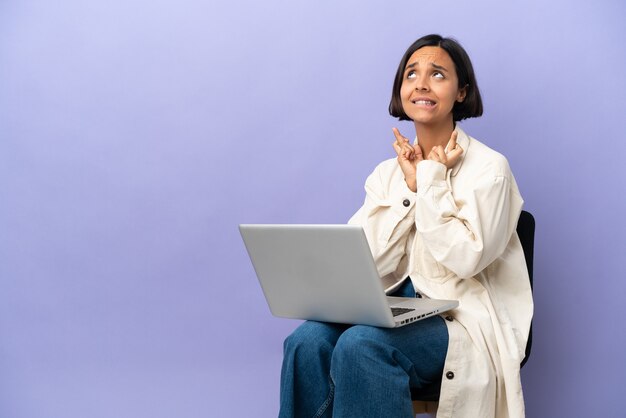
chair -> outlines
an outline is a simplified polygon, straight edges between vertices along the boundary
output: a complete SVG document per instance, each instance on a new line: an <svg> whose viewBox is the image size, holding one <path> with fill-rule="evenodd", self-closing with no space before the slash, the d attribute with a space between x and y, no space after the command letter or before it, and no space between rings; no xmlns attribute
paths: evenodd
<svg viewBox="0 0 626 418"><path fill-rule="evenodd" d="M531 288L533 288L533 264L534 244L535 220L531 213L526 211L522 211L519 218L516 230L523 248L526 263L529 275ZM439 395L427 396L421 396L412 392L414 414L428 414L434 417L436 415ZM525 352L525 356L520 365L520 368L524 366L528 359L531 351L532 343L532 323L531 325L529 335Z"/></svg>

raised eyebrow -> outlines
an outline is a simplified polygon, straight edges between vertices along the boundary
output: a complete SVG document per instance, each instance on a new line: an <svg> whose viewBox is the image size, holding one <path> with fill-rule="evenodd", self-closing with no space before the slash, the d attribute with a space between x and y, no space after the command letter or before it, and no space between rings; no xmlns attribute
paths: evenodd
<svg viewBox="0 0 626 418"><path fill-rule="evenodd" d="M431 62L431 66L436 69L439 70L446 72L448 72L448 71L445 67L432 63Z"/></svg>
<svg viewBox="0 0 626 418"><path fill-rule="evenodd" d="M448 72L449 72L445 67L438 65L434 63L431 63L431 66L436 69L441 71ZM419 63L417 61L410 64L405 67L405 72L410 69L414 67Z"/></svg>
<svg viewBox="0 0 626 418"><path fill-rule="evenodd" d="M410 64L405 67L405 72L410 69L414 67L419 63L417 61Z"/></svg>

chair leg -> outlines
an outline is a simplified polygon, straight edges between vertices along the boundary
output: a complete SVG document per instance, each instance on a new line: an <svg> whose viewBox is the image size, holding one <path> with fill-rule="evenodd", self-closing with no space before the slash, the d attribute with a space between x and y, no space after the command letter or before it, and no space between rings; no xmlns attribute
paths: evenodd
<svg viewBox="0 0 626 418"><path fill-rule="evenodd" d="M438 404L437 402L419 401L413 401L413 409L415 414L425 418L430 417L435 418L437 412Z"/></svg>

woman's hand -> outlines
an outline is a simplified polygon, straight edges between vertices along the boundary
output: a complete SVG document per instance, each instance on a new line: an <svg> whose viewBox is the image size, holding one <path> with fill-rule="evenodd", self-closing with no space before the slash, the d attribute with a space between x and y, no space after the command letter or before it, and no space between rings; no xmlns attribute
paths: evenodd
<svg viewBox="0 0 626 418"><path fill-rule="evenodd" d="M462 154L463 154L463 150L461 146L457 144L456 140L458 135L457 131L453 131L449 142L447 151L446 152L442 146L436 146L432 148L429 154L427 159L434 161L439 162L445 165L447 169L454 167L459 160Z"/></svg>
<svg viewBox="0 0 626 418"><path fill-rule="evenodd" d="M396 152L398 163L403 172L407 185L412 192L416 192L416 166L418 162L424 160L421 148L418 146L413 147L407 138L401 135L397 128L392 128L396 140L393 144L393 147Z"/></svg>

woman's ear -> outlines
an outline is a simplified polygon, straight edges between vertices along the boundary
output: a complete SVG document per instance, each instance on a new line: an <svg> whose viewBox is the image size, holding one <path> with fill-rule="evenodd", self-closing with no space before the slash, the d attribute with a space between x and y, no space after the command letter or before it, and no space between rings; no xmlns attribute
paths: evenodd
<svg viewBox="0 0 626 418"><path fill-rule="evenodd" d="M465 85L463 88L459 89L456 100L457 102L462 103L464 100L466 96L468 87L470 85Z"/></svg>

